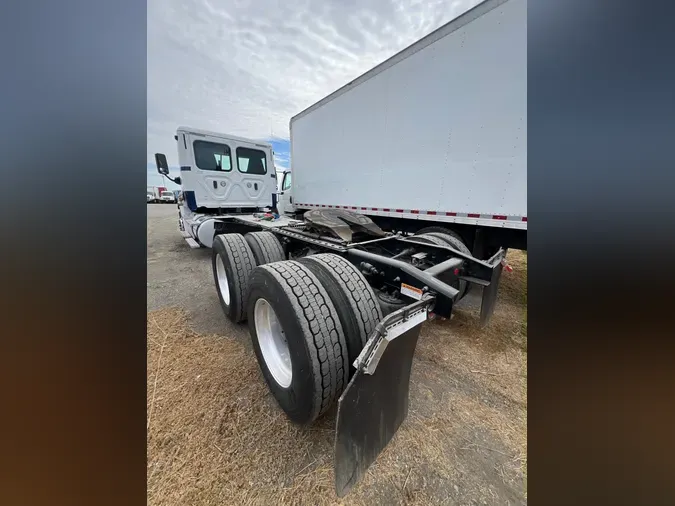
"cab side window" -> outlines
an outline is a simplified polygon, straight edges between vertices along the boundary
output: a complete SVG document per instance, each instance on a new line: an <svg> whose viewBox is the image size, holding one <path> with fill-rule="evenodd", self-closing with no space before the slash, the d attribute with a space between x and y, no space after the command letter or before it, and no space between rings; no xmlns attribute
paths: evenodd
<svg viewBox="0 0 675 506"><path fill-rule="evenodd" d="M258 175L264 175L267 173L266 168L266 156L264 152L259 150L241 147L237 147L236 151L238 170L243 173Z"/></svg>
<svg viewBox="0 0 675 506"><path fill-rule="evenodd" d="M282 184L282 191L290 190L291 186L291 173L286 173Z"/></svg>
<svg viewBox="0 0 675 506"><path fill-rule="evenodd" d="M228 172L232 170L231 153L229 146L223 144L205 141L194 141L193 146L195 158L195 162L198 168L202 170L221 171Z"/></svg>

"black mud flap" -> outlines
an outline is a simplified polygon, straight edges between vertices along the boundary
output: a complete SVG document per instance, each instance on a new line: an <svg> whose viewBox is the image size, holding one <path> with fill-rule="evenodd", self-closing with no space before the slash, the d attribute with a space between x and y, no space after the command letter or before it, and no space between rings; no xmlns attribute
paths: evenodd
<svg viewBox="0 0 675 506"><path fill-rule="evenodd" d="M488 324L494 312L497 299L497 294L505 259L505 252L501 248L488 262L492 267L492 275L489 284L483 288L480 316L480 325L484 327Z"/></svg>
<svg viewBox="0 0 675 506"><path fill-rule="evenodd" d="M356 372L338 401L337 426L335 444L335 484L338 497L342 497L350 491L386 446L407 416L408 409L410 370L422 323L427 320L427 314L434 298L428 298L414 303L389 315L378 324L355 363Z"/></svg>

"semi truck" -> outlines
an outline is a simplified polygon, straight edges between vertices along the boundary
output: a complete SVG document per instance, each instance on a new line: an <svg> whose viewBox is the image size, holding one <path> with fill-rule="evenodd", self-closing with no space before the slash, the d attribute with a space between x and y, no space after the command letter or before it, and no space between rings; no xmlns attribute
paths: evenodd
<svg viewBox="0 0 675 506"><path fill-rule="evenodd" d="M176 196L174 192L169 190L165 190L161 192L160 197L160 202L163 203L176 203L177 201Z"/></svg>
<svg viewBox="0 0 675 506"><path fill-rule="evenodd" d="M284 175L279 192L272 147L269 143L181 126L175 134L181 175L171 180L182 187L178 207L178 228L191 248L210 248L215 291L225 316L234 323L246 322L262 376L281 409L297 424L310 424L337 405L335 447L335 488L340 498L350 491L385 447L408 415L410 370L421 326L432 317L451 317L455 304L472 290L481 291L480 324L487 325L494 310L507 247L523 247L526 228L525 186L525 0L486 0L290 120L293 172ZM170 177L166 155L155 154L158 173Z"/></svg>
<svg viewBox="0 0 675 506"><path fill-rule="evenodd" d="M151 200L149 197L148 202L158 203L162 201L162 194L167 191L167 188L162 186L147 186L147 195L152 196Z"/></svg>

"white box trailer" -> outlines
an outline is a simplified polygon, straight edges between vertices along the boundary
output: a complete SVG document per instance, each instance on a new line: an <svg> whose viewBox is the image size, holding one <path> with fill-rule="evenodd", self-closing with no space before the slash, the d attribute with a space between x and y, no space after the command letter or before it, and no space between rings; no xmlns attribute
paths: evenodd
<svg viewBox="0 0 675 506"><path fill-rule="evenodd" d="M162 188L155 186L147 186L147 194L152 196L152 199L147 200L153 202L160 202L161 198L161 193L164 188L162 186Z"/></svg>
<svg viewBox="0 0 675 506"><path fill-rule="evenodd" d="M370 216L385 229L402 229L414 232L423 227L440 224L458 232L469 247L475 246L477 232L485 244L526 249L527 209L527 77L526 0L488 0L475 7L293 117L290 122L293 178L292 192L285 191L280 200L285 210L298 211L320 208L350 209Z"/></svg>

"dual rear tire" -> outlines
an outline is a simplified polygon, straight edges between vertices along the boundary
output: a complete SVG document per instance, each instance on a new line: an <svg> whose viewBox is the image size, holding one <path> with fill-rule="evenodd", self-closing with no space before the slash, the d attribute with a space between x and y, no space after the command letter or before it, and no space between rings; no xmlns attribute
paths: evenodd
<svg viewBox="0 0 675 506"><path fill-rule="evenodd" d="M241 234L218 235L214 240L212 247L212 270L217 291L221 306L227 318L236 323L246 320L246 309L245 304L248 291L248 286L252 271L256 266L256 260L247 242Z"/></svg>
<svg viewBox="0 0 675 506"><path fill-rule="evenodd" d="M246 304L249 282L253 269L257 266L284 260L285 256L283 248L277 238L271 232L253 232L245 235L237 234L231 234L219 235L215 237L212 248L212 268L216 287L221 306L228 319L236 323L244 322L247 317Z"/></svg>
<svg viewBox="0 0 675 506"><path fill-rule="evenodd" d="M328 410L346 387L353 371L352 364L363 348L370 334L383 317L376 295L359 270L340 256L329 254L314 255L298 261L284 261L281 245L274 235L268 232L257 232L246 235L232 234L217 236L213 248L213 269L219 296L224 312L232 321L239 322L247 318L254 351L265 380L278 403L292 421L302 424L311 423Z"/></svg>
<svg viewBox="0 0 675 506"><path fill-rule="evenodd" d="M286 261L261 266L255 269L251 278L251 291L248 299L249 327L254 350L264 378L276 400L291 420L302 424L311 422L327 411L345 388L349 378L347 346L341 324L336 315L335 308L326 290L307 267L295 261ZM271 320L267 320L267 314L272 315Z"/></svg>

